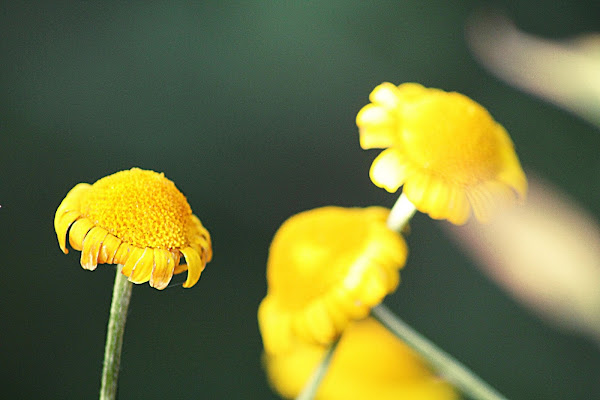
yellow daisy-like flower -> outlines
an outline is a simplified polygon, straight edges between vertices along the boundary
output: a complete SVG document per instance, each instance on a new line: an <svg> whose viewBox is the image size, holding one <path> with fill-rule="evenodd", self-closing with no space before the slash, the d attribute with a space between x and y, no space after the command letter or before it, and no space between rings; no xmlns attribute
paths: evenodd
<svg viewBox="0 0 600 400"><path fill-rule="evenodd" d="M363 149L386 148L373 162L370 172L371 181L392 193L404 184L403 192L419 211L429 214L433 219L446 219L455 224L464 224L469 217L471 209L478 220L487 221L497 203L526 197L527 181L514 150L513 143L504 128L494 120L484 107L462 94L424 87L415 83L407 83L396 86L390 83L383 83L375 88L370 95L371 103L361 109L356 120L360 134L360 144Z"/></svg>
<svg viewBox="0 0 600 400"><path fill-rule="evenodd" d="M196 284L206 264L213 258L210 235L192 211L184 195L161 173L134 168L102 178L92 185L80 183L69 192L56 211L54 224L60 247L64 253L68 252L66 245L67 232L71 247L81 251L81 265L84 269L93 270L101 263L123 265L122 273L133 283L143 283L149 281L150 285L158 289L165 289L174 274L188 270L187 280L182 286L189 288ZM188 264L179 264L182 254Z"/></svg>
<svg viewBox="0 0 600 400"><path fill-rule="evenodd" d="M280 227L271 244L267 267L268 291L259 308L258 317L265 348L268 353L284 351L294 344L297 340L323 344L331 343L345 328L349 321L366 317L372 307L380 303L385 296L396 289L399 282L399 269L403 267L407 256L407 247L402 237L387 227L385 222L390 210L381 207L357 208L323 207L298 214L290 218Z"/></svg>
<svg viewBox="0 0 600 400"><path fill-rule="evenodd" d="M327 372L314 399L323 400L403 399L454 400L459 397L450 385L433 374L417 354L373 318L368 318L349 323L336 349ZM307 343L297 343L291 351L277 354L265 354L264 358L267 374L272 387L284 398L295 398L302 390L327 350L327 346Z"/></svg>

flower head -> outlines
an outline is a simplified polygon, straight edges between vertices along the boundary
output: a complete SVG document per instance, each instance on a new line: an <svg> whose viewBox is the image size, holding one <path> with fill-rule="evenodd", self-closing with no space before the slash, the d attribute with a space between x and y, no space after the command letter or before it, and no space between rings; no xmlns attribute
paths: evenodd
<svg viewBox="0 0 600 400"><path fill-rule="evenodd" d="M213 258L210 235L192 211L184 195L161 173L134 168L102 178L92 185L80 183L69 192L56 211L54 224L60 247L64 253L68 252L66 245L67 232L71 247L81 251L81 267L93 271L98 264L123 264L122 272L132 283L143 283L149 281L150 285L158 289L165 289L174 274L189 270L184 287L191 287L196 284L206 264ZM183 254L187 264L178 265Z"/></svg>
<svg viewBox="0 0 600 400"><path fill-rule="evenodd" d="M459 397L448 383L433 375L418 355L373 318L366 318L349 324L339 342L328 370L320 386L315 398L323 400L382 399L408 399L453 400ZM328 346L308 343L297 343L290 352L265 355L264 359L268 377L273 388L285 398L293 398L298 395L323 357Z"/></svg>
<svg viewBox="0 0 600 400"><path fill-rule="evenodd" d="M266 352L277 352L287 349L297 340L323 344L331 343L345 328L351 320L367 317L372 307L380 303L387 294L395 290L399 282L398 270L403 267L407 253L407 247L401 236L388 228L385 223L390 210L381 207L357 208L323 207L298 214L287 220L276 233L270 248L267 269L268 293L259 308L258 317Z"/></svg>
<svg viewBox="0 0 600 400"><path fill-rule="evenodd" d="M371 103L361 109L357 116L362 149L386 148L373 162L370 172L371 180L378 186L394 193L403 184L403 191L416 208L436 219L447 219L454 224L463 224L468 219L471 209L479 221L486 221L499 202L525 198L527 188L527 182L517 157L511 140L505 129L494 120L485 108L462 94L427 88L415 83L407 83L396 86L390 83L383 83L374 89L370 96Z"/></svg>

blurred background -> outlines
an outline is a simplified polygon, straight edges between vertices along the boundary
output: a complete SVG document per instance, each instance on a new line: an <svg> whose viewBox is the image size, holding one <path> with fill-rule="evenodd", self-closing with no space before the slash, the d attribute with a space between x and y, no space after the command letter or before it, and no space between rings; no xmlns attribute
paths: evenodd
<svg viewBox="0 0 600 400"><path fill-rule="evenodd" d="M510 132L525 171L549 183L586 212L592 222L600 219L600 133L597 127L560 108L508 85L479 64L468 46L464 29L482 3L475 1L410 1L399 2L265 1L233 6L222 2L3 2L0 8L0 247L4 265L0 287L0 384L6 399L76 399L97 397L114 272L114 266L100 266L93 274L79 267L79 252L61 254L52 225L56 208L75 183L89 182L133 166L164 172L184 194L213 237L215 256L194 288L183 290L181 275L162 293L146 285L135 286L125 336L118 397L125 399L204 398L278 398L268 387L261 365L262 346L256 319L257 306L266 292L265 267L269 243L280 223L296 212L325 205L355 206L392 205L397 197L371 184L367 171L378 151L361 151L354 119L377 83L413 81L466 94L485 106ZM417 214L409 238L410 254L398 291L385 302L416 329L455 356L510 399L600 399L600 346L589 336L562 329L514 296L480 267L447 224ZM492 2L523 31L555 41L599 30L600 4L596 1L519 1Z"/></svg>

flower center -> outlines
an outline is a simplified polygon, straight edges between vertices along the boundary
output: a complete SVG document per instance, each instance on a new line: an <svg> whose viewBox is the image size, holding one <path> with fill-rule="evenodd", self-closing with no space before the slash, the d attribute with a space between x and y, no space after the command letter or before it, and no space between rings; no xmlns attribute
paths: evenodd
<svg viewBox="0 0 600 400"><path fill-rule="evenodd" d="M175 186L173 182L164 177L164 174L134 168L127 171L122 171L98 180L81 202L82 214L123 241L141 248L147 247L169 249L184 247L189 243L186 237L187 226L191 213L191 209L185 197Z"/></svg>
<svg viewBox="0 0 600 400"><path fill-rule="evenodd" d="M441 178L451 180L460 184L471 184L494 176L501 167L501 161L497 150L499 147L497 130L502 129L492 118L484 108L461 94L440 92L433 94L415 103L406 105L402 113L400 134L405 154L420 167Z"/></svg>

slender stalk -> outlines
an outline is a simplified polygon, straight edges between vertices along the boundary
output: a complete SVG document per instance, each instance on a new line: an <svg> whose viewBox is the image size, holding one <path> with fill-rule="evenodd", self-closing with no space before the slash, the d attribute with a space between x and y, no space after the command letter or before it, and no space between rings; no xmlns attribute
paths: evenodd
<svg viewBox="0 0 600 400"><path fill-rule="evenodd" d="M441 375L453 384L466 395L474 399L481 400L507 400L507 399L458 361L425 338L408 325L382 304L380 304L372 309L373 316L377 319L399 338L415 350Z"/></svg>
<svg viewBox="0 0 600 400"><path fill-rule="evenodd" d="M408 222L416 212L416 208L405 195L406 194L402 193L392 208L387 220L387 224L389 228L398 232L401 232Z"/></svg>
<svg viewBox="0 0 600 400"><path fill-rule="evenodd" d="M120 363L123 338L128 309L131 297L132 285L126 276L121 273L122 265L118 265L116 269L116 273L106 339L104 360L100 392L99 396L100 400L115 400L117 391L117 385Z"/></svg>
<svg viewBox="0 0 600 400"><path fill-rule="evenodd" d="M312 400L316 394L318 390L319 386L327 371L331 361L333 355L338 344L340 339L338 338L328 349L320 363L315 370L303 390L295 400Z"/></svg>

